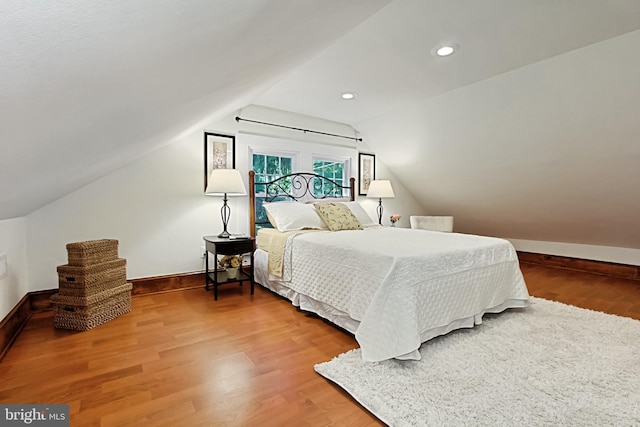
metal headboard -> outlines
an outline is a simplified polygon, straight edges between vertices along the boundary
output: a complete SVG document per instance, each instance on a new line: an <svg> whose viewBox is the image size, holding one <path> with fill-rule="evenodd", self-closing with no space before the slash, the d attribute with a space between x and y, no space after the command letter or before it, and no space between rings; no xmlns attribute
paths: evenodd
<svg viewBox="0 0 640 427"><path fill-rule="evenodd" d="M333 180L317 174L304 172L288 174L268 182L255 182L255 173L252 169L249 174L250 208L250 236L255 237L258 228L271 226L266 216L260 218L257 212L262 203L281 201L321 200L328 198L344 198L348 197L351 201L355 200L355 178L350 178L348 186L343 186ZM317 187L321 187L322 195L317 195ZM256 194L261 194L261 200L256 199Z"/></svg>

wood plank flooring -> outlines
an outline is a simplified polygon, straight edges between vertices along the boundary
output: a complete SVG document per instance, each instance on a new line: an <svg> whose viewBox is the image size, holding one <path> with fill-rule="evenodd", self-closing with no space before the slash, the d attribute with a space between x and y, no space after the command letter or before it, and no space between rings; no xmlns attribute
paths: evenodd
<svg viewBox="0 0 640 427"><path fill-rule="evenodd" d="M341 389L314 372L312 366L358 346L353 337L315 317L299 312L288 302L257 286L255 295L251 296L248 287L226 286L221 288L218 302L202 288L134 297L132 312L86 333L58 330L52 327L51 311L33 316L0 365L0 403L70 403L72 426L357 426L382 425ZM640 282L527 264L521 264L522 270L532 295L620 315L640 319Z"/></svg>

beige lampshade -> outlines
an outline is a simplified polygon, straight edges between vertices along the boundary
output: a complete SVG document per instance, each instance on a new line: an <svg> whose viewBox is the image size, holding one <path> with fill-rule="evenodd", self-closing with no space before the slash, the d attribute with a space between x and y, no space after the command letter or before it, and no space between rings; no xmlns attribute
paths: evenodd
<svg viewBox="0 0 640 427"><path fill-rule="evenodd" d="M366 197L371 198L391 198L395 197L393 189L389 180L373 180L370 184Z"/></svg>
<svg viewBox="0 0 640 427"><path fill-rule="evenodd" d="M235 169L214 169L209 176L207 187L205 191L205 195L221 196L225 195L230 196L242 196L247 194L240 172Z"/></svg>

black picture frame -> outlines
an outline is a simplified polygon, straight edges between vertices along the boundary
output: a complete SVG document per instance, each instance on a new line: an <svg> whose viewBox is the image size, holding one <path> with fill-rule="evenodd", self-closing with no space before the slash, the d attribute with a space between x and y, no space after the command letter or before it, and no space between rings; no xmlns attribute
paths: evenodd
<svg viewBox="0 0 640 427"><path fill-rule="evenodd" d="M213 169L235 169L235 136L231 135L211 132L204 132L204 190L205 192L208 184L208 178Z"/></svg>
<svg viewBox="0 0 640 427"><path fill-rule="evenodd" d="M370 184L372 180L375 180L375 155L366 153L358 153L358 194L362 196L366 195Z"/></svg>

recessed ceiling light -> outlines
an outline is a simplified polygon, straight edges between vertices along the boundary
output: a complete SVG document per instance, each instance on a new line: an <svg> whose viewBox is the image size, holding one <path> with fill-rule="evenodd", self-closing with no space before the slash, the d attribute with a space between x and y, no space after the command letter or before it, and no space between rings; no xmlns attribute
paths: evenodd
<svg viewBox="0 0 640 427"><path fill-rule="evenodd" d="M352 92L344 92L346 93L342 93L341 98L345 100L351 100L355 98L356 94Z"/></svg>
<svg viewBox="0 0 640 427"><path fill-rule="evenodd" d="M433 55L440 57L444 57L448 56L452 54L458 49L458 45L454 44L447 44L435 48L432 52Z"/></svg>

